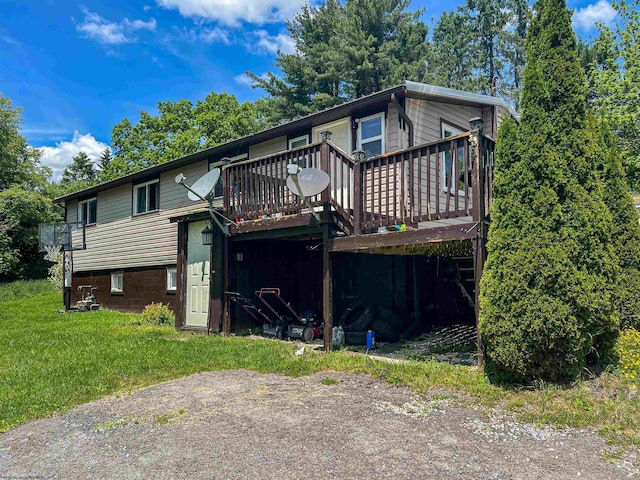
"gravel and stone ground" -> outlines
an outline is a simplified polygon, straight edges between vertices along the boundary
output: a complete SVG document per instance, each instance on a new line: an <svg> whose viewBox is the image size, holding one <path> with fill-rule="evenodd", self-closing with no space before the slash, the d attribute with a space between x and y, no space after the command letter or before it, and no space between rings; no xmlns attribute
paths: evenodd
<svg viewBox="0 0 640 480"><path fill-rule="evenodd" d="M35 421L0 435L0 479L329 479L531 479L619 479L640 475L631 462L606 460L608 447L599 435L588 430L541 428L520 423L504 411L470 406L466 400L443 391L419 396L408 390L362 376L327 372L307 377L295 378L241 371L198 374L146 388L127 396L114 396L80 406L63 415Z"/></svg>

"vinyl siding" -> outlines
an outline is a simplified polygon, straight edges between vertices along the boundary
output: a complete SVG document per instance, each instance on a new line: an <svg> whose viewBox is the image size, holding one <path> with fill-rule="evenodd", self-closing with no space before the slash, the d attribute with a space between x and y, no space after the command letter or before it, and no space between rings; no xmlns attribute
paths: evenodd
<svg viewBox="0 0 640 480"><path fill-rule="evenodd" d="M388 115L386 125L387 125L386 134L386 152L391 152L399 150L403 148L400 143L402 139L399 137L404 137L405 133L404 131L400 130L399 125L398 112L394 104L388 104Z"/></svg>
<svg viewBox="0 0 640 480"><path fill-rule="evenodd" d="M345 117L339 120L325 124L319 125L312 129L312 144L321 141L321 132L328 130L332 133L331 134L330 142L339 148L345 153L351 155L352 150L351 121L351 117Z"/></svg>
<svg viewBox="0 0 640 480"><path fill-rule="evenodd" d="M131 216L132 194L132 183L98 193L97 214L97 224L86 228L86 250L73 252L73 268L75 272L98 270L171 265L176 263L177 247L177 224L170 222L169 218L207 209L205 202L193 202L188 199L186 190L175 183L174 178L177 173L182 172L190 185L208 171L208 163L203 161L174 171L163 173L160 178L160 211L135 216ZM75 220L77 202L68 202L67 209L68 219Z"/></svg>
<svg viewBox="0 0 640 480"><path fill-rule="evenodd" d="M288 146L286 136L282 136L277 138L253 145L249 146L249 158L251 159L266 156L275 153L286 151Z"/></svg>
<svg viewBox="0 0 640 480"><path fill-rule="evenodd" d="M414 123L415 145L436 141L440 139L441 135L441 121L459 127L464 131L469 130L469 119L482 116L482 109L478 108L465 106L448 104L408 98L405 109Z"/></svg>

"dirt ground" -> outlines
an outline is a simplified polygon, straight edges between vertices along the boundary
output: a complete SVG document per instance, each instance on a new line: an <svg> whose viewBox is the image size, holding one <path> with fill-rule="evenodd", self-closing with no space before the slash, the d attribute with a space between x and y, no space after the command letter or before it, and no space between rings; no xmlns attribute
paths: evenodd
<svg viewBox="0 0 640 480"><path fill-rule="evenodd" d="M336 479L554 479L619 479L640 475L628 460L606 460L608 447L599 435L585 430L542 428L518 423L504 411L468 406L465 399L441 391L419 396L408 390L362 376L331 373L295 378L241 371L198 374L146 388L127 396L111 397L77 407L66 414L20 426L0 436L0 479Z"/></svg>

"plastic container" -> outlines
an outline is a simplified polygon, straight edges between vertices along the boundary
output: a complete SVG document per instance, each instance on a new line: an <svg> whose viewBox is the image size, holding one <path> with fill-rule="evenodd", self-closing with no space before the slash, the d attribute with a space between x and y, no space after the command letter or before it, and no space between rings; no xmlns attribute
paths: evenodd
<svg viewBox="0 0 640 480"><path fill-rule="evenodd" d="M340 327L333 327L332 332L332 345L335 346L343 346L345 343L345 333L342 326L338 326Z"/></svg>
<svg viewBox="0 0 640 480"><path fill-rule="evenodd" d="M368 330L366 338L366 346L367 350L371 350L375 348L375 331L371 330Z"/></svg>

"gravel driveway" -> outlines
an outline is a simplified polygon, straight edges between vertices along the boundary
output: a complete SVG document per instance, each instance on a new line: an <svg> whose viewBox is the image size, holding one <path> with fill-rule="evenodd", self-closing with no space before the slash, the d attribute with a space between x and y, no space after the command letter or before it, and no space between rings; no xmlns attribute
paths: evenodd
<svg viewBox="0 0 640 480"><path fill-rule="evenodd" d="M326 373L300 378L293 378L242 371L198 374L146 388L124 397L110 397L78 407L66 414L26 424L0 435L0 479L89 479L100 478L127 479L437 479L619 479L639 474L629 462L612 463L601 458L607 447L598 435L590 431L542 429L517 423L503 411L469 408L444 391L420 397L405 389L357 375ZM339 381L333 385L324 380L328 377Z"/></svg>

